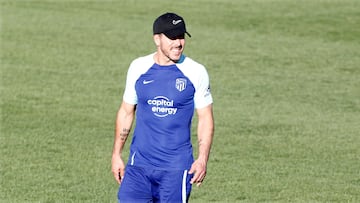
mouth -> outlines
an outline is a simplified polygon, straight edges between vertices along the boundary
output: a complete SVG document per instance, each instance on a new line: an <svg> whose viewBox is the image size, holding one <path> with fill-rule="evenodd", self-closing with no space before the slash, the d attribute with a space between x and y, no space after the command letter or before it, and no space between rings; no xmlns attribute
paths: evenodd
<svg viewBox="0 0 360 203"><path fill-rule="evenodd" d="M171 50L176 54L177 54L181 53L183 49L181 48L184 48L180 45L181 46L175 47Z"/></svg>

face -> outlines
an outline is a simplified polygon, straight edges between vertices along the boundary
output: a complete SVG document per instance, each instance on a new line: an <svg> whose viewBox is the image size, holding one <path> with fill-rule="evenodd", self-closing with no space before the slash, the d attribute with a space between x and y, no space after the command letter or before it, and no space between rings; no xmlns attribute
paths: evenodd
<svg viewBox="0 0 360 203"><path fill-rule="evenodd" d="M154 35L154 41L157 47L157 62L161 65L167 65L175 63L179 60L181 56L185 46L185 40L184 35L182 35L173 39L168 38L166 35L162 34L158 34Z"/></svg>

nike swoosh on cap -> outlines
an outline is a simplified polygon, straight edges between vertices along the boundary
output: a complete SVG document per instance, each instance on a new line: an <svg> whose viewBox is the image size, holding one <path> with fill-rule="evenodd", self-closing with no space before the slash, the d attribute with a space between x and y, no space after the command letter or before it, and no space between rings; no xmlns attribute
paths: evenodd
<svg viewBox="0 0 360 203"><path fill-rule="evenodd" d="M179 23L183 21L181 20L174 20L172 21L173 25L177 25Z"/></svg>

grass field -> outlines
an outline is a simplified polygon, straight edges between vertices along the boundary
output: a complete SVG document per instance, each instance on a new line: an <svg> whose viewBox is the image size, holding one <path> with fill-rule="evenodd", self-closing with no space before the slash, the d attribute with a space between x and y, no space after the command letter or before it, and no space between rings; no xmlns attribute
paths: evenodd
<svg viewBox="0 0 360 203"><path fill-rule="evenodd" d="M126 72L131 59L155 51L152 39L152 23L155 17L166 11L173 11L185 16L189 32L194 36L188 40L185 54L207 66L211 79L216 125L216 132L206 182L199 188L194 187L190 202L360 202L360 0L261 0L247 1L243 0L151 1L140 0L118 1L19 1L1 0L1 67L0 202L116 202L117 186L110 171L115 113L121 100ZM193 139L195 146L196 136L194 129Z"/></svg>

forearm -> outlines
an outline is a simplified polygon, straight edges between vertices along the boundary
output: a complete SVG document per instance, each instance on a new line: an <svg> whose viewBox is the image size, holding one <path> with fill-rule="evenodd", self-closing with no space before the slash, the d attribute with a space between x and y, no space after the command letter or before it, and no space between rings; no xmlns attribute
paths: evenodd
<svg viewBox="0 0 360 203"><path fill-rule="evenodd" d="M114 142L113 151L113 155L121 155L123 149L131 129L132 124L134 116L134 114L133 110L126 107L126 104L123 103L118 112L116 118L115 129Z"/></svg>
<svg viewBox="0 0 360 203"><path fill-rule="evenodd" d="M121 155L123 149L130 131L130 128L124 128L123 127L121 131L120 128L121 130L121 126L118 131L116 128L114 138L113 155Z"/></svg>
<svg viewBox="0 0 360 203"><path fill-rule="evenodd" d="M198 160L202 161L206 164L209 158L209 156L213 139L214 133L214 123L213 119L212 110L208 110L209 112L199 117L198 128Z"/></svg>
<svg viewBox="0 0 360 203"><path fill-rule="evenodd" d="M194 162L189 170L189 174L194 174L190 182L191 184L196 183L198 187L201 185L206 175L207 166L214 133L214 125L212 109L212 105L207 106L201 109L197 109L198 117L198 127L197 131L198 135L198 158Z"/></svg>
<svg viewBox="0 0 360 203"><path fill-rule="evenodd" d="M206 163L208 161L212 143L213 137L213 130L208 128L206 129L199 129L198 140L198 159L203 161Z"/></svg>

